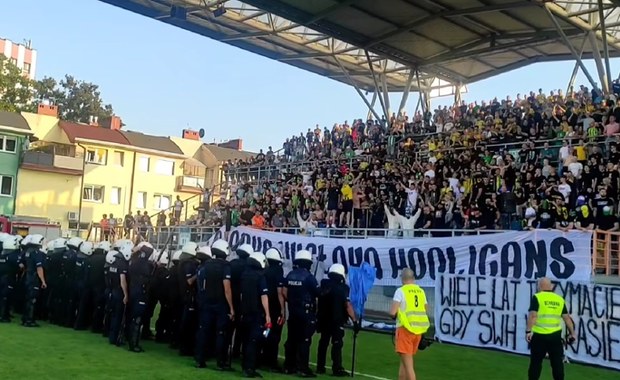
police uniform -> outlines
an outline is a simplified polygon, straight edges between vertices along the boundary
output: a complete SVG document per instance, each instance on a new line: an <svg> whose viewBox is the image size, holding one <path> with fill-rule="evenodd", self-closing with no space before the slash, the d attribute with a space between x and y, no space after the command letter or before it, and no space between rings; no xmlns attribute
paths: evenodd
<svg viewBox="0 0 620 380"><path fill-rule="evenodd" d="M55 248L48 255L46 279L48 287L47 292L48 316L50 323L56 324L60 324L59 316L62 312L61 310L62 306L61 302L62 286L61 278L62 262L62 257L66 248Z"/></svg>
<svg viewBox="0 0 620 380"><path fill-rule="evenodd" d="M119 345L121 334L124 334L124 330L123 321L125 313L125 305L123 302L125 296L121 284L121 276L127 276L128 272L128 263L120 253L118 253L114 262L109 268L110 295L108 307L110 308L110 317L108 337L110 344Z"/></svg>
<svg viewBox="0 0 620 380"><path fill-rule="evenodd" d="M106 287L105 275L107 271L105 258L106 254L104 250L99 248L94 250L89 262L89 275L87 281L87 288L91 295L90 297L92 301L92 317L91 328L92 332L99 333L103 331L103 324L106 299L106 295L105 291Z"/></svg>
<svg viewBox="0 0 620 380"><path fill-rule="evenodd" d="M195 258L191 257L180 260L179 264L178 281L180 295L182 298L182 314L179 322L178 339L180 354L186 356L192 356L194 352L196 324L197 324L196 302L195 298L196 294L196 289L195 284L190 284L190 279L197 275L198 263Z"/></svg>
<svg viewBox="0 0 620 380"><path fill-rule="evenodd" d="M75 309L73 312L75 315L75 322L73 328L77 330L85 330L90 324L91 315L90 314L92 299L91 294L87 286L90 274L90 258L80 251L76 257L76 267L74 281L74 293L73 300Z"/></svg>
<svg viewBox="0 0 620 380"><path fill-rule="evenodd" d="M261 364L266 366L279 373L280 369L278 363L279 344L281 339L282 329L284 321L284 312L281 308L279 293L284 286L284 280L282 262L274 260L268 260L268 267L264 270L264 275L267 283L269 303L270 315L272 319L272 327L269 334L264 341L262 355Z"/></svg>
<svg viewBox="0 0 620 380"><path fill-rule="evenodd" d="M151 275L153 271L151 264L148 259L153 252L152 247L142 246L133 256L130 261L128 269L129 281L129 319L128 338L129 350L133 352L142 352L143 350L139 343L143 316L146 310L147 296L147 292Z"/></svg>
<svg viewBox="0 0 620 380"><path fill-rule="evenodd" d="M239 310L241 301L240 297L241 291L241 282L242 276L245 271L247 263L247 256L243 253L241 253L239 248L236 253L240 256L230 262L231 274L231 284L233 304L234 310ZM233 320L229 332L229 340L232 339L231 344L233 345L232 352L232 357L237 358L240 356L242 339L242 335L234 332L240 326L238 318Z"/></svg>
<svg viewBox="0 0 620 380"><path fill-rule="evenodd" d="M35 321L35 306L42 284L38 274L39 268L43 269L46 259L45 254L40 250L38 246L30 246L26 248L24 255L24 260L26 268L26 278L25 282L26 290L26 300L24 312L22 316L22 325L28 327L38 327Z"/></svg>
<svg viewBox="0 0 620 380"><path fill-rule="evenodd" d="M112 273L110 269L116 259L115 254L116 251L111 251L106 254L106 263L104 267L104 273L105 289L104 291L105 303L103 321L103 328L102 335L107 338L109 336L111 320L112 316L112 301L113 277Z"/></svg>
<svg viewBox="0 0 620 380"><path fill-rule="evenodd" d="M168 291L168 295L171 302L171 330L169 335L170 343L170 348L177 349L179 345L179 338L180 324L183 313L183 305L180 292L179 294L179 262L174 259L173 266L169 269L170 277Z"/></svg>
<svg viewBox="0 0 620 380"><path fill-rule="evenodd" d="M198 291L197 295L199 312L199 320L198 331L196 337L196 363L198 367L204 367L206 356L206 347L210 331L215 330L216 334L215 341L215 354L218 368L224 370L229 368L227 357L228 353L227 335L230 322L230 312L228 303L225 294L225 281L230 282L231 276L230 263L223 258L216 258L203 262L197 274L197 284Z"/></svg>
<svg viewBox="0 0 620 380"><path fill-rule="evenodd" d="M563 355L562 328L562 315L568 314L564 299L555 293L550 291L542 291L534 295L531 300L529 311L537 312L537 316L535 324L532 329L532 336L530 344L530 363L528 373L529 380L538 380L541 374L543 361L548 353L554 380L564 380Z"/></svg>
<svg viewBox="0 0 620 380"><path fill-rule="evenodd" d="M67 327L73 327L75 319L75 312L76 308L74 296L75 287L74 286L74 281L76 274L77 248L69 245L62 255L61 270L61 291L59 301L59 306L61 310L59 318L60 318L60 325Z"/></svg>
<svg viewBox="0 0 620 380"><path fill-rule="evenodd" d="M271 322L266 325L266 321L265 309L262 303L263 295L266 299L268 295L268 289L266 280L263 271L265 259L263 253L254 253L248 258L246 268L242 275L240 287L241 292L240 315L240 324L242 335L243 352L242 365L244 376L249 378L258 377L262 377L256 371L259 343L261 339L264 327L266 327L270 334Z"/></svg>
<svg viewBox="0 0 620 380"><path fill-rule="evenodd" d="M149 289L153 292L155 302L160 304L160 309L158 318L155 324L155 338L157 342L169 342L173 318L173 300L171 296L170 288L176 285L172 280L172 276L166 265L158 265L154 273L151 288Z"/></svg>
<svg viewBox="0 0 620 380"><path fill-rule="evenodd" d="M10 316L11 302L19 271L20 271L20 265L23 265L21 251L18 249L10 249L4 248L0 254L0 322L10 322Z"/></svg>
<svg viewBox="0 0 620 380"><path fill-rule="evenodd" d="M297 372L304 377L315 377L309 367L309 359L311 342L312 336L316 329L316 299L319 294L319 287L315 277L311 274L308 269L311 264L310 260L307 267L296 266L287 276L285 283L287 298L289 315L287 332L288 332L287 340L285 344L285 361L284 365L286 373L293 373Z"/></svg>
<svg viewBox="0 0 620 380"><path fill-rule="evenodd" d="M342 359L342 352L344 336L345 335L344 326L348 319L347 307L349 300L349 288L345 283L343 277L337 274L329 273L328 278L321 281L320 294L318 300L317 329L321 336L318 344L317 365L317 373L325 373L325 369L327 350L331 340L332 348L331 352L332 366L332 371L335 376L347 376L348 374L344 369Z"/></svg>

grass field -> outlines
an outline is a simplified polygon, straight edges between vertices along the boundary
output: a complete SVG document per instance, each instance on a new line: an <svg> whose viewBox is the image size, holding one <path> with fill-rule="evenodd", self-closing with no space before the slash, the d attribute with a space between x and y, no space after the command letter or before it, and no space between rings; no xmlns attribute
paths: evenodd
<svg viewBox="0 0 620 380"><path fill-rule="evenodd" d="M25 329L17 323L0 324L0 379L71 379L111 379L154 380L213 379L223 380L240 378L239 363L232 364L238 370L231 374L224 374L209 369L195 370L191 358L180 357L166 346L144 341L145 352L138 354L131 353L121 348L110 346L101 336L86 332L77 332L43 323L40 329ZM443 344L435 344L429 349L420 353L416 360L418 379L427 380L461 379L506 380L525 379L528 362L526 357ZM357 379L397 379L398 358L394 355L391 336L372 333L361 333L358 340ZM566 370L568 379L578 379L617 380L620 376L618 372L569 363ZM350 366L351 337L347 336L345 344L346 367ZM263 373L268 379L289 379L293 377ZM547 364L541 379L551 379L550 370Z"/></svg>

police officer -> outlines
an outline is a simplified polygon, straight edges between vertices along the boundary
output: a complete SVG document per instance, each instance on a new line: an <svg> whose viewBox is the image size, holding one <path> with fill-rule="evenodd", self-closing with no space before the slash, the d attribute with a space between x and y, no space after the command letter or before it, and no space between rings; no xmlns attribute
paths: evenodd
<svg viewBox="0 0 620 380"><path fill-rule="evenodd" d="M111 248L106 254L105 257L104 274L105 288L104 293L105 301L103 321L103 328L102 335L107 338L109 335L110 325L112 313L112 276L110 271L110 267L114 264L118 251Z"/></svg>
<svg viewBox="0 0 620 380"><path fill-rule="evenodd" d="M311 340L316 328L316 300L319 294L319 286L315 278L309 271L312 265L311 253L306 250L301 250L296 253L293 263L294 268L286 277L283 295L288 304L289 317L288 321L287 340L285 344L285 372L289 374L298 373L301 377L310 378L316 376L309 367L309 360Z"/></svg>
<svg viewBox="0 0 620 380"><path fill-rule="evenodd" d="M178 349L179 345L179 338L178 334L180 330L180 324L183 313L183 304L179 290L179 263L182 252L181 250L177 250L172 253L171 259L172 265L169 270L170 274L170 286L168 289L169 293L169 297L172 301L171 308L172 306L172 316L170 337L170 348L174 349Z"/></svg>
<svg viewBox="0 0 620 380"><path fill-rule="evenodd" d="M321 336L318 347L317 362L317 373L325 374L325 369L327 350L331 340L332 347L331 354L333 375L337 377L346 377L350 375L344 369L342 361L342 353L344 334L344 325L349 318L354 322L354 332L358 334L360 326L357 321L351 304L349 300L349 288L346 284L345 279L345 267L341 264L333 264L329 269L328 274L328 278L321 281L320 294L318 302L317 325L317 329Z"/></svg>
<svg viewBox="0 0 620 380"><path fill-rule="evenodd" d="M103 330L103 325L106 296L105 290L106 288L105 274L107 270L106 256L112 247L108 241L103 241L94 245L93 253L89 261L90 266L89 275L87 282L87 287L91 293L92 303L92 316L91 331L95 333L101 333Z"/></svg>
<svg viewBox="0 0 620 380"><path fill-rule="evenodd" d="M155 295L156 302L159 302L160 306L160 310L158 318L155 325L155 341L161 343L168 342L171 332L173 317L173 309L172 307L173 301L170 296L169 287L174 286L171 280L172 277L168 268L169 260L169 256L168 252L164 251L159 258L153 277L151 289Z"/></svg>
<svg viewBox="0 0 620 380"><path fill-rule="evenodd" d="M229 254L229 244L224 240L220 239L215 241L211 247L211 252L213 259L204 261L197 274L198 290L199 324L196 340L196 367L205 368L206 354L205 350L210 330L215 330L216 334L215 341L216 368L223 371L232 370L227 360L228 350L227 337L229 324L234 318L234 308L232 298L230 263L226 260Z"/></svg>
<svg viewBox="0 0 620 380"><path fill-rule="evenodd" d="M75 330L85 330L91 323L92 314L93 296L91 290L88 286L91 269L90 259L93 253L94 247L94 243L85 240L79 247L78 254L76 260L76 271L74 280L76 297L75 301L76 307L76 315L74 327Z"/></svg>
<svg viewBox="0 0 620 380"><path fill-rule="evenodd" d="M147 296L147 292L153 269L149 259L154 251L153 246L147 242L141 242L136 246L129 263L128 273L129 275L129 316L128 339L129 351L136 352L142 352L144 351L140 345L140 336L143 316L146 310Z"/></svg>
<svg viewBox="0 0 620 380"><path fill-rule="evenodd" d="M553 380L564 380L562 325L563 319L569 332L571 341L575 340L574 325L566 307L564 299L560 296L553 292L553 286L549 278L541 278L538 283L539 292L534 295L531 300L527 324L526 338L530 345L530 363L528 373L528 380L538 380L541 374L543 361L548 353L552 370Z"/></svg>
<svg viewBox="0 0 620 380"><path fill-rule="evenodd" d="M62 255L61 270L61 281L60 308L61 306L60 324L64 327L74 327L76 309L75 288L76 265L79 248L83 241L83 239L74 236L67 241L67 248Z"/></svg>
<svg viewBox="0 0 620 380"><path fill-rule="evenodd" d="M5 323L11 322L10 314L11 308L11 303L18 273L24 268L20 246L21 236L5 236L2 241L2 250L0 253L0 322Z"/></svg>
<svg viewBox="0 0 620 380"><path fill-rule="evenodd" d="M271 323L267 283L263 272L266 264L266 256L259 252L255 252L250 254L247 260L246 270L243 273L241 283L240 323L243 341L243 358L242 362L243 376L247 378L263 377L256 372L257 361L259 346L263 332L268 336L271 328Z"/></svg>
<svg viewBox="0 0 620 380"><path fill-rule="evenodd" d="M109 304L110 310L110 318L108 338L110 344L120 346L122 343L125 326L123 326L125 317L126 307L129 301L128 279L129 261L132 255L133 245L131 242L124 242L120 244L117 242L114 247L115 259L109 268L110 294Z"/></svg>
<svg viewBox="0 0 620 380"><path fill-rule="evenodd" d="M239 310L241 300L240 295L241 279L246 267L247 260L250 254L254 252L253 247L249 244L242 244L235 250L237 257L230 262L231 270L231 283L233 299L233 306L235 310ZM230 330L229 343L232 344L232 357L237 359L240 355L242 339L242 335L236 332L236 331L239 326L238 320L233 320Z"/></svg>
<svg viewBox="0 0 620 380"><path fill-rule="evenodd" d="M196 257L198 245L193 242L188 242L182 247L179 265L178 279L179 291L182 301L183 308L179 325L178 335L179 343L179 351L182 356L192 356L194 353L195 337L195 333L197 325L196 294L196 278L199 262Z"/></svg>
<svg viewBox="0 0 620 380"><path fill-rule="evenodd" d="M43 245L44 237L39 234L27 235L22 242L22 246L25 248L24 255L24 260L26 268L26 300L24 312L22 316L22 326L27 327L40 327L35 321L35 305L41 289L46 289L47 285L45 277L44 265L46 260L46 256L41 250Z"/></svg>
<svg viewBox="0 0 620 380"><path fill-rule="evenodd" d="M152 268L152 272L150 277L149 286L147 290L147 302L145 311L142 318L141 340L153 340L153 334L150 327L151 325L151 320L154 314L156 306L158 302L157 294L153 288L155 271L156 271L161 254L160 250L154 250L149 258L149 262Z"/></svg>
<svg viewBox="0 0 620 380"><path fill-rule="evenodd" d="M284 286L283 263L281 252L276 248L269 248L265 254L268 265L264 273L267 284L270 315L272 319L272 326L270 332L264 341L263 345L261 363L273 372L283 372L278 363L279 344L281 339L282 329L286 319L285 314L284 299L282 291Z"/></svg>
<svg viewBox="0 0 620 380"><path fill-rule="evenodd" d="M63 238L58 238L49 242L47 246L48 250L47 272L46 274L48 287L47 292L48 318L50 323L56 324L60 324L59 317L62 305L60 301L62 292L62 258L63 254L66 249L66 244L67 240Z"/></svg>

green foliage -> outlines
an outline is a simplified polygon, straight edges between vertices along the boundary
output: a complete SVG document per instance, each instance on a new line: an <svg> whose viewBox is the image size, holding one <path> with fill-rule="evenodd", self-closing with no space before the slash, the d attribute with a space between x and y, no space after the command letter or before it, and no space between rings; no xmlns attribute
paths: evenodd
<svg viewBox="0 0 620 380"><path fill-rule="evenodd" d="M31 101L34 90L34 83L30 79L26 77L18 67L1 54L0 57L0 110L11 112L18 112L30 110L32 106Z"/></svg>
<svg viewBox="0 0 620 380"><path fill-rule="evenodd" d="M104 104L98 85L88 82L79 80L70 75L67 75L59 82L49 77L45 77L35 83L36 104L42 101L47 100L51 101L60 108L60 117L64 120L83 123L88 123L91 116L97 117L100 119L113 115L113 107L109 104Z"/></svg>

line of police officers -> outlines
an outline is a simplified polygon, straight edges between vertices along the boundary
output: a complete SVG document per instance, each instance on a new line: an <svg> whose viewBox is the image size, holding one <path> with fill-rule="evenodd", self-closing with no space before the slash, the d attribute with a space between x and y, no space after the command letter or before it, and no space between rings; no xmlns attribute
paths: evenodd
<svg viewBox="0 0 620 380"><path fill-rule="evenodd" d="M316 377L309 365L311 338L317 330L321 335L318 348L317 373L325 373L327 350L331 342L332 371L335 376L348 376L341 361L345 325L351 318L356 335L361 328L349 301L349 289L345 280L345 268L339 264L331 265L327 278L319 285L311 272L312 258L310 251L302 250L295 254L292 270L284 277L283 259L279 249L271 248L264 253L254 252L250 244L241 244L233 260L227 240L217 240L209 247L190 242L171 255L156 250L145 241L135 245L130 239L118 240L112 245L106 241L95 244L78 238L59 238L44 244L44 237L40 235L19 236L3 234L0 239L0 322L11 322L11 308L24 299L22 326L37 327L36 319L46 319L55 324L80 330L90 329L107 337L110 344L120 346L126 341L131 352L143 352L140 339L152 339L151 322L156 306L160 306L154 337L157 342L168 343L182 355L195 357L197 368L205 368L207 359L215 357L215 370L232 371L231 358L242 356L243 377L262 377L256 370L260 366L270 371L309 377ZM283 326L287 320L288 324L284 368L278 365L278 355ZM19 287L23 287L23 299L18 296Z"/></svg>

